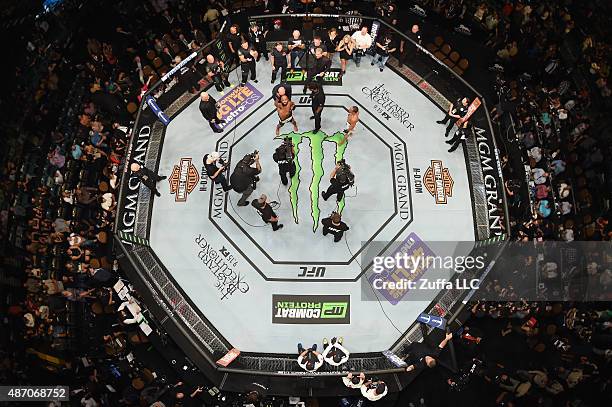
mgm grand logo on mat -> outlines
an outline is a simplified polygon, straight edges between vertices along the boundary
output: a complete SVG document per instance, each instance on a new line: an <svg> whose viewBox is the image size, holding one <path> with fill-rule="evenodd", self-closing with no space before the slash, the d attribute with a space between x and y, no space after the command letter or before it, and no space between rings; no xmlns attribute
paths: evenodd
<svg viewBox="0 0 612 407"><path fill-rule="evenodd" d="M452 196L454 182L448 169L444 167L442 161L438 160L431 160L431 165L425 172L423 178L423 182L427 190L435 199L436 204L447 204L447 198Z"/></svg>
<svg viewBox="0 0 612 407"><path fill-rule="evenodd" d="M197 168L192 163L192 158L181 158L179 165L174 165L172 172L169 178L170 193L175 195L175 202L186 202L188 196L195 188L198 184L200 179Z"/></svg>
<svg viewBox="0 0 612 407"><path fill-rule="evenodd" d="M350 296L346 295L281 295L273 294L272 305L272 322L278 324L350 324Z"/></svg>

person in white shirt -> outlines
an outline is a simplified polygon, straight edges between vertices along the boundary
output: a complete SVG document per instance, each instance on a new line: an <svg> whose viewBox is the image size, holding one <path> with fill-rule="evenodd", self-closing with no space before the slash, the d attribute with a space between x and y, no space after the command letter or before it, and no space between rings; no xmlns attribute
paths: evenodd
<svg viewBox="0 0 612 407"><path fill-rule="evenodd" d="M353 58L357 67L359 68L362 56L364 56L366 51L372 46L372 38L368 32L368 26L363 26L360 31L356 31L351 37L355 43L355 48L353 54Z"/></svg>
<svg viewBox="0 0 612 407"><path fill-rule="evenodd" d="M304 349L300 342L298 345L298 351L299 355L297 361L300 366L305 370L309 372L314 372L320 368L323 364L323 357L320 353L316 351L317 345L313 343L312 348Z"/></svg>
<svg viewBox="0 0 612 407"><path fill-rule="evenodd" d="M324 338L323 342L323 346L324 350L322 355L324 359L329 365L334 366L340 366L348 361L350 354L346 348L342 346L343 339L342 337L338 338L333 337L331 341L331 344L327 342L327 338Z"/></svg>
<svg viewBox="0 0 612 407"><path fill-rule="evenodd" d="M343 382L346 387L356 389L360 389L365 381L365 375L363 372L358 375L353 375L352 371L351 373L350 373L346 376L341 378Z"/></svg>
<svg viewBox="0 0 612 407"><path fill-rule="evenodd" d="M386 384L382 381L367 381L361 388L362 396L366 398L370 401L377 401L386 395L388 390Z"/></svg>

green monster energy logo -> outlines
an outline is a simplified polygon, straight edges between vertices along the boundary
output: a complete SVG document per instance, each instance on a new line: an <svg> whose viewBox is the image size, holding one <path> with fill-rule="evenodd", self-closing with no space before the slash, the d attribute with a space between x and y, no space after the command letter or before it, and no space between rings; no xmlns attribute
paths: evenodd
<svg viewBox="0 0 612 407"><path fill-rule="evenodd" d="M343 132L337 132L332 135L328 135L321 131L314 133L311 131L303 133L299 133L292 132L275 137L281 139L287 137L291 138L296 151L294 161L296 168L296 174L292 177L289 192L293 216L296 224L299 223L298 212L298 196L297 192L301 182L300 176L301 166L298 158L302 141L306 139L310 140L311 156L311 163L313 174L309 187L311 199L311 216L313 223L313 233L318 229L320 215L319 202L321 193L320 190L320 183L324 173L323 167L324 149L324 142L336 143L335 162L343 159L348 142L340 144L344 137ZM342 214L345 204L345 199L343 198L338 204L338 212Z"/></svg>

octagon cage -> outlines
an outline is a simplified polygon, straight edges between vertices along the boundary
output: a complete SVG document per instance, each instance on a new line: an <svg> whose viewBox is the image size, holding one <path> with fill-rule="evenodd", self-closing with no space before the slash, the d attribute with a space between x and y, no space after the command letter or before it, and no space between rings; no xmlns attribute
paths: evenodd
<svg viewBox="0 0 612 407"><path fill-rule="evenodd" d="M426 44L407 36L384 21L369 15L367 10L353 10L340 14L247 15L240 13L229 15L218 38L187 54L183 52L180 64L160 71L155 83L143 95L135 117L126 163L138 162L155 171L159 168L162 148L166 139L164 129L174 116L199 97L199 92L214 87L206 78L206 55L211 54L225 63L226 72L238 78L240 69L233 60L225 39L231 25L236 23L244 33L253 24L266 30L265 47L271 51L278 41L285 45L293 29L299 29L308 45L316 35L325 38L330 29L335 29L341 39L366 25L374 38L388 32L398 41L403 43L407 66L399 67L395 55L389 59L386 66L412 85L445 112L450 104L464 97L481 102L481 108L476 110L471 119L474 125L464 147L474 218L475 245L470 255L477 256L486 252L489 260L483 267L472 270L462 277L483 279L507 241L508 213L496 141L484 97L462 78L462 72L469 67L454 55L446 54L439 43ZM353 354L346 364L337 368L330 367L315 373L304 373L296 362L296 355L243 352L225 367L217 362L235 348L193 303L173 277L172 272L150 247L151 218L153 210L153 197L148 188L141 187L139 179L131 173L130 166L125 164L120 188L115 238L120 262L146 307L145 319L160 332L166 332L185 352L188 358L221 389L240 392L255 382L268 389L268 394L291 395L336 395L349 393L338 378L350 371L361 371L385 381L391 391L400 391L415 378L396 364L397 359L406 356L406 347L415 342L439 340L443 332L415 321L387 351ZM451 289L439 293L422 312L446 318L448 330L457 330L467 317L466 304L474 292ZM307 69L314 62L306 56L297 63L299 68ZM454 359L440 360L454 370Z"/></svg>

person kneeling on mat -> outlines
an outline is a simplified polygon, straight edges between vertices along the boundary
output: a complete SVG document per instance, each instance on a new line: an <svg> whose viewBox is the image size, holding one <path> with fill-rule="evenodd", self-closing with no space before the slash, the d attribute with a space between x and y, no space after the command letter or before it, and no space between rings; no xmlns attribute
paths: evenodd
<svg viewBox="0 0 612 407"><path fill-rule="evenodd" d="M271 223L273 231L283 228L283 224L278 224L278 217L271 207L267 201L267 196L264 194L262 194L259 199L252 201L252 205L258 212L265 223Z"/></svg>
<svg viewBox="0 0 612 407"><path fill-rule="evenodd" d="M331 338L331 343L328 343L327 338L324 338L323 345L324 351L322 356L327 363L332 366L339 366L347 362L349 358L350 354L348 350L342 345L343 339L342 337L338 338Z"/></svg>
<svg viewBox="0 0 612 407"><path fill-rule="evenodd" d="M323 357L320 353L316 351L317 345L313 343L312 348L304 349L301 343L298 343L298 353L299 355L297 359L298 364L305 370L309 372L314 372L320 368L323 364Z"/></svg>
<svg viewBox="0 0 612 407"><path fill-rule="evenodd" d="M349 230L349 227L341 220L341 216L338 212L333 212L329 217L322 220L323 228L322 232L325 237L328 233L332 233L334 236L334 242L338 242L342 239L344 232Z"/></svg>

